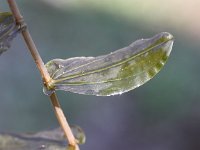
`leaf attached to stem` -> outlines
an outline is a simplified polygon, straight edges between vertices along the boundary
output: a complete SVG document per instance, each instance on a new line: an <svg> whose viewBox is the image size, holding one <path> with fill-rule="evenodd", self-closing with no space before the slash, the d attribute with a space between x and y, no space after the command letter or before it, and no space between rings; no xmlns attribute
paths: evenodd
<svg viewBox="0 0 200 150"><path fill-rule="evenodd" d="M142 85L148 81L156 75L165 64L169 56L172 49L174 39L172 35L166 32L162 32L148 39L141 39L134 42L130 45L124 48L115 51L109 54L96 57L80 57L70 58L65 60L61 59L54 59L50 61L46 64L47 69L52 79L50 83L47 91L60 90L68 91L81 94L103 96L107 96L119 94L129 91L138 87Z"/></svg>

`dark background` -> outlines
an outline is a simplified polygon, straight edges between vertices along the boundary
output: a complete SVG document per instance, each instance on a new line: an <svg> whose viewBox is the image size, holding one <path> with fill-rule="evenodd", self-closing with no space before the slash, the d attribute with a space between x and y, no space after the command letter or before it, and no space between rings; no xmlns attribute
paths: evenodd
<svg viewBox="0 0 200 150"><path fill-rule="evenodd" d="M54 58L66 58L78 56L96 56L109 53L125 46L140 38L148 38L160 32L165 31L172 33L175 38L174 47L168 62L158 75L149 82L141 87L119 96L100 97L80 95L61 91L57 92L62 106L70 124L76 124L82 127L86 133L87 141L85 145L81 146L81 150L115 150L123 149L130 150L200 150L200 88L199 84L200 70L199 62L200 58L200 2L197 0L170 0L166 1L154 0L145 1L135 0L104 0L100 1L96 0L36 0L32 1L22 0L18 0L18 4L27 23L32 36L44 61L46 62ZM13 132L17 133L26 132L35 132L53 128L58 126L58 124L50 104L48 97L43 94L42 89L42 82L38 71L20 35L12 42L12 48L0 56L0 131ZM5 0L0 0L0 11L9 11L8 7Z"/></svg>

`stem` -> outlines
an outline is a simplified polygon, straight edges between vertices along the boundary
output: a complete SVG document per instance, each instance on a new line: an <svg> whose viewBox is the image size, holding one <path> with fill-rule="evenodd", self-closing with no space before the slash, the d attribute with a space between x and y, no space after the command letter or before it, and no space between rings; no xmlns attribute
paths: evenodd
<svg viewBox="0 0 200 150"><path fill-rule="evenodd" d="M69 143L69 145L74 146L72 147L76 146L76 139L75 139L70 127L69 126L69 125L63 112L60 105L56 95L54 91L50 96L51 102L53 106L54 110L55 113L58 120L60 124L60 125L64 131L65 133L65 135Z"/></svg>
<svg viewBox="0 0 200 150"><path fill-rule="evenodd" d="M15 19L17 25L21 26L23 28L22 31L22 35L29 50L39 70L43 80L44 84L44 86L48 86L49 81L50 83L51 78L43 62L37 49L25 24L22 16L15 1L16 0L7 0L7 1ZM69 145L75 148L77 144L76 145L76 140L71 130L64 114L62 110L55 92L53 92L50 96L51 102L53 106L55 114L61 126L68 141Z"/></svg>

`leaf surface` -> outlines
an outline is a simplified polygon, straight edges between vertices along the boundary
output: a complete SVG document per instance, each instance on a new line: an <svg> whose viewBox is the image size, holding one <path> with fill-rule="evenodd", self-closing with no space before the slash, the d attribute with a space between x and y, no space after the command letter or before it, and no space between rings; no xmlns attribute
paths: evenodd
<svg viewBox="0 0 200 150"><path fill-rule="evenodd" d="M49 84L48 91L55 90L61 90L68 91L81 94L103 96L107 96L119 94L129 91L144 84L157 74L164 65L168 58L172 48L174 39L172 35L166 32L162 32L148 39L141 39L134 42L128 46L124 48L115 51L109 54L96 57L78 57L66 59L54 59L50 61L46 64L47 69L52 79L52 80Z"/></svg>
<svg viewBox="0 0 200 150"><path fill-rule="evenodd" d="M66 150L71 148L66 146L69 144L66 141L66 139L63 132L61 128L57 128L52 130L47 130L35 133L25 133L21 134L17 133L18 134L12 133L4 133L0 132L0 150ZM80 144L84 144L85 140L85 135L82 129L78 126L72 126L71 129L79 145ZM77 146L75 150L78 150L78 146Z"/></svg>
<svg viewBox="0 0 200 150"><path fill-rule="evenodd" d="M19 29L17 25L15 23L14 19L12 15L12 13L8 12L0 12L0 54L1 54L5 51L10 48L10 46L12 39L16 36L19 31Z"/></svg>

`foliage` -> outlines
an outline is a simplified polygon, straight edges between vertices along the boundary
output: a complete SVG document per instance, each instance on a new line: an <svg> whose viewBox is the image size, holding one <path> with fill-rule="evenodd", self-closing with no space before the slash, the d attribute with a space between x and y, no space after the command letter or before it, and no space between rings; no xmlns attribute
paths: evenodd
<svg viewBox="0 0 200 150"><path fill-rule="evenodd" d="M96 57L80 57L70 58L65 60L61 59L55 59L48 62L46 66L50 75L52 79L49 85L48 89L44 89L45 93L52 93L46 90L62 90L82 94L103 96L107 96L119 94L126 92L142 85L148 81L157 74L164 65L171 51L173 43L173 36L168 33L164 32L156 35L151 38L138 40L134 42L130 45L107 55L100 56Z"/></svg>
<svg viewBox="0 0 200 150"><path fill-rule="evenodd" d="M1 54L5 51L10 47L10 44L12 40L16 35L19 31L19 29L17 25L16 25L13 17L11 13L9 12L0 12L0 54Z"/></svg>
<svg viewBox="0 0 200 150"><path fill-rule="evenodd" d="M38 133L13 134L5 133L0 133L0 149L7 150L34 150L38 149L53 150L66 150L66 148L67 144L63 133L61 129L59 128L51 130L50 130L38 132ZM79 144L83 144L85 141L85 135L83 131L80 127L76 126L71 126L71 128ZM70 146L69 149L71 148Z"/></svg>

